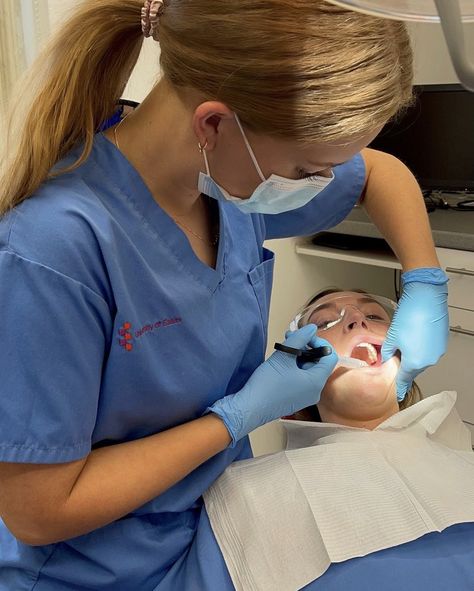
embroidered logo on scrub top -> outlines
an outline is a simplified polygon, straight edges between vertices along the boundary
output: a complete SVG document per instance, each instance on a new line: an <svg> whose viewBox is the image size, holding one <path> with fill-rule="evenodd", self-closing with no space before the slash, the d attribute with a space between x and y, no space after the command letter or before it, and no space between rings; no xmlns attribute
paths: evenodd
<svg viewBox="0 0 474 591"><path fill-rule="evenodd" d="M148 334L169 326L181 323L183 321L179 316L174 318L168 318L144 325L139 329L133 332L132 326L130 322L125 322L118 331L119 335L119 343L122 348L127 351L132 351L134 346L133 341L141 338L143 335Z"/></svg>
<svg viewBox="0 0 474 591"><path fill-rule="evenodd" d="M120 346L124 348L127 351L133 351L133 346L132 342L133 338L131 332L130 332L132 328L130 322L125 322L122 327L118 330L120 337L119 342Z"/></svg>

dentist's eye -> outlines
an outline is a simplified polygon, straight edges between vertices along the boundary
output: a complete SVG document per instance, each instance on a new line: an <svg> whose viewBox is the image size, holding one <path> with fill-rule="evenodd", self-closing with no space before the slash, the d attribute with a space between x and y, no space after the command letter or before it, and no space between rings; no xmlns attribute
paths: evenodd
<svg viewBox="0 0 474 591"><path fill-rule="evenodd" d="M307 172L306 170L302 169L298 169L298 178L301 179L302 179L314 176L318 174L317 172Z"/></svg>

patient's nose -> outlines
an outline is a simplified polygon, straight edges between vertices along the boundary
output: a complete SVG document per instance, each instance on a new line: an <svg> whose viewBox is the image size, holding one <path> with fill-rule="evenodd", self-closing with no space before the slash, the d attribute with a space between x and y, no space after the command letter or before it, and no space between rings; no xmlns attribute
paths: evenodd
<svg viewBox="0 0 474 591"><path fill-rule="evenodd" d="M356 307L349 306L345 309L344 318L344 324L347 330L351 330L362 327L363 328L368 329L365 315Z"/></svg>

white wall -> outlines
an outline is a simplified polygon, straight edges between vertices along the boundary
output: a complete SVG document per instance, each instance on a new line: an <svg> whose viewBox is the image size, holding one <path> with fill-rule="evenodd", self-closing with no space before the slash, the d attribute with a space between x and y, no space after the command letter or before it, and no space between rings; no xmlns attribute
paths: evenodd
<svg viewBox="0 0 474 591"><path fill-rule="evenodd" d="M355 264L351 266L341 264L337 262L296 255L292 239L271 241L265 245L276 253L275 279L270 314L269 339L268 354L272 349L275 340L281 340L293 312L318 289L331 285L336 285L342 288L361 287L380 294L393 296L393 272L383 269L377 269ZM456 82L456 76L451 65L440 27L432 24L412 24L410 28L415 57L415 83L449 83ZM125 92L124 97L140 101L145 97L156 80L158 69L159 46L152 41L146 40L139 61ZM267 453L281 448L283 437L281 428L274 423L257 430L251 438L255 454ZM78 0L49 0L52 27L56 27ZM474 23L465 28L471 55L474 60Z"/></svg>
<svg viewBox="0 0 474 591"><path fill-rule="evenodd" d="M124 93L124 97L140 103L156 82L159 76L159 44L150 39L144 41L140 58ZM48 0L51 28L53 32L62 23L74 9L80 1L76 0ZM137 27L141 25L137 21Z"/></svg>
<svg viewBox="0 0 474 591"><path fill-rule="evenodd" d="M438 24L429 24L409 23L409 29L415 56L415 84L430 84L459 83L452 66L441 28ZM469 54L474 62L474 23L470 23L464 26L466 45Z"/></svg>

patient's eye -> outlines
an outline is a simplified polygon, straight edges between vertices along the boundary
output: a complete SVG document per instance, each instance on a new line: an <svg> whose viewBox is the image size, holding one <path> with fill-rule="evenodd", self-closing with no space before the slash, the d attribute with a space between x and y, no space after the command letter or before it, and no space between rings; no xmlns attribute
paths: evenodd
<svg viewBox="0 0 474 591"><path fill-rule="evenodd" d="M367 319L372 320L381 321L385 321L386 319L386 318L376 314L367 314L366 317Z"/></svg>
<svg viewBox="0 0 474 591"><path fill-rule="evenodd" d="M363 307L362 310L366 318L369 320L380 322L388 322L390 321L389 317L387 313L380 305L376 304L368 304Z"/></svg>
<svg viewBox="0 0 474 591"><path fill-rule="evenodd" d="M303 169L297 169L298 179L311 178L309 177L317 176L318 174L318 172L309 172Z"/></svg>
<svg viewBox="0 0 474 591"><path fill-rule="evenodd" d="M336 312L331 313L323 315L313 315L310 321L317 325L319 330L326 330L336 323L341 319L341 314Z"/></svg>

